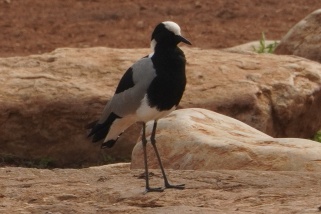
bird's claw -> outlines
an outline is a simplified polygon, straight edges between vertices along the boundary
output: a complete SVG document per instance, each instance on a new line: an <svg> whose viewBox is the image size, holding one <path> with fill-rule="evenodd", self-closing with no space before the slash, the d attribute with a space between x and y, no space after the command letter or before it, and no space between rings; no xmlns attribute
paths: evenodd
<svg viewBox="0 0 321 214"><path fill-rule="evenodd" d="M160 187L154 188L146 187L144 194L145 194L149 192L163 192L164 190L164 188Z"/></svg>
<svg viewBox="0 0 321 214"><path fill-rule="evenodd" d="M168 183L165 183L165 188L171 188L180 189L184 189L185 188L185 184L172 185Z"/></svg>

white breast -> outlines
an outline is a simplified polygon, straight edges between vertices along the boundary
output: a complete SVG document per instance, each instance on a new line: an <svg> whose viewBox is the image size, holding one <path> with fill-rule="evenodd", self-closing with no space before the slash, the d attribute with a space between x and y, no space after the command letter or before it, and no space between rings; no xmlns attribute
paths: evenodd
<svg viewBox="0 0 321 214"><path fill-rule="evenodd" d="M160 111L156 108L154 107L150 107L148 104L148 100L147 95L145 95L141 102L141 103L140 107L136 110L137 121L146 122L153 120L157 120L166 116L174 110L176 109L176 107L175 105L172 109L164 111Z"/></svg>

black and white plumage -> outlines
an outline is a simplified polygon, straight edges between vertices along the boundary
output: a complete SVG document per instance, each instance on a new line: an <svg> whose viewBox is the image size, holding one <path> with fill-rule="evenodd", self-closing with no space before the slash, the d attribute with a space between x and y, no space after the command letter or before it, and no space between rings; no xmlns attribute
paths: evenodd
<svg viewBox="0 0 321 214"><path fill-rule="evenodd" d="M125 73L121 79L117 87L114 95L107 104L104 109L101 117L98 121L91 124L91 130L88 136L91 137L93 142L103 141L101 148L111 148L116 142L121 133L131 125L136 122L141 122L143 125L142 139L144 152L145 172L146 178L146 192L151 191L162 191L162 188L150 188L149 186L146 147L145 127L147 122L153 120L154 124L151 136L151 141L160 165L163 175L165 183L165 188L184 188L184 185L170 185L167 179L157 150L155 137L157 120L167 115L176 108L180 101L184 92L186 83L185 68L186 61L183 51L177 45L181 42L191 45L189 41L181 36L180 28L176 23L169 21L158 24L152 34L151 41L151 47L154 52L134 63Z"/></svg>

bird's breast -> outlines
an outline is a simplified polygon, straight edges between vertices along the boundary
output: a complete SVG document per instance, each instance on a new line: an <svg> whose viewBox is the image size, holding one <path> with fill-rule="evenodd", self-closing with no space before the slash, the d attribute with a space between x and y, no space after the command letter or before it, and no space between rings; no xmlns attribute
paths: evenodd
<svg viewBox="0 0 321 214"><path fill-rule="evenodd" d="M150 103L148 99L147 95L146 95L141 102L141 104L137 110L136 112L137 120L137 121L146 122L153 120L157 120L166 116L171 112L176 109L176 106L174 106L170 109L166 110L162 110L158 109L155 105L154 107L150 106Z"/></svg>
<svg viewBox="0 0 321 214"><path fill-rule="evenodd" d="M149 103L151 107L155 107L159 110L163 111L172 109L175 106L177 106L181 99L184 91L186 83L185 68L185 57L179 54L176 55L172 53L171 55L165 56L158 58L154 58L154 67L156 71L156 76L151 83L147 91L147 96Z"/></svg>

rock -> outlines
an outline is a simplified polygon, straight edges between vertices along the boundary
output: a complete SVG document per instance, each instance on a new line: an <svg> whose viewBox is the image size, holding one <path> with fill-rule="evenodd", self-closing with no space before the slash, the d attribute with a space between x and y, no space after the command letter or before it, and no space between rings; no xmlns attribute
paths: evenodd
<svg viewBox="0 0 321 214"><path fill-rule="evenodd" d="M159 120L156 136L157 143L163 162L165 168L188 170L261 170L284 171L321 171L321 144L317 142L303 139L285 138L273 138L241 122L223 115L203 109L181 109L173 112L166 118ZM142 143L138 143L134 148L132 156L131 169L144 168ZM151 146L148 147L149 161L150 168L158 168L158 163ZM148 123L146 134L150 136L153 123Z"/></svg>
<svg viewBox="0 0 321 214"><path fill-rule="evenodd" d="M149 53L150 49L115 49L98 47L80 49L62 48L46 54L24 57L0 58L0 110L1 114L0 121L2 127L0 131L0 157L7 158L37 159L43 162L50 161L57 167L61 166L68 167L98 164L115 161L129 160L134 146L139 136L140 126L136 124L123 134L114 148L109 150L101 150L99 145L91 144L86 137L85 125L99 117L107 100L112 96L120 78L128 67L139 58ZM187 74L188 82L184 96L180 104L180 108L199 107L206 108L232 117L242 121L253 127L270 135L280 137L301 137L310 138L321 126L321 115L319 111L321 103L321 64L300 58L289 56L276 56L269 54L237 53L215 50L205 50L184 48L187 59Z"/></svg>
<svg viewBox="0 0 321 214"><path fill-rule="evenodd" d="M0 133L0 149L2 157L7 158L34 160L40 161L46 159L57 167L76 167L109 162L129 160L132 149L138 138L140 128L135 125L121 137L120 141L112 150L101 150L100 145L91 143L86 137L85 125L97 119L100 115L109 97L111 97L123 72L132 61L127 55L125 50L117 50L102 48L93 49L60 49L48 54L25 57L4 58L0 59L1 83L0 111L1 113L0 122L2 126Z"/></svg>
<svg viewBox="0 0 321 214"><path fill-rule="evenodd" d="M250 42L236 46L228 48L223 49L223 50L231 52L238 53L251 52L255 53L257 52L255 51L260 49L260 41L254 41ZM270 45L274 45L276 42L278 45L279 41L269 40L265 40L265 47L269 46Z"/></svg>
<svg viewBox="0 0 321 214"><path fill-rule="evenodd" d="M105 166L77 169L59 169L49 170L12 167L0 168L0 213L127 213L215 213L317 213L320 204L321 190L320 180L321 172L261 171L233 170L206 171L180 170L175 171L167 170L172 183L186 183L186 190L180 190L167 189L161 193L153 193L143 194L145 182L140 177L142 170L129 170L129 164L114 164ZM161 174L158 170L151 170L155 174L151 178L151 186L163 186Z"/></svg>
<svg viewBox="0 0 321 214"><path fill-rule="evenodd" d="M294 55L306 58L312 60L316 61L321 62L320 47L321 49L321 9L318 9L310 14L291 28L289 32L284 36L279 44L275 50L275 54L286 55Z"/></svg>
<svg viewBox="0 0 321 214"><path fill-rule="evenodd" d="M321 126L321 116L320 112L321 100L321 64L293 56L279 56L271 54L237 53L233 53L215 50L198 50L192 49L192 51L185 51L188 63L187 71L188 77L188 82L184 96L180 104L181 108L189 108L196 107L205 108L232 117L245 123L265 133L274 137L288 137L311 138Z"/></svg>

